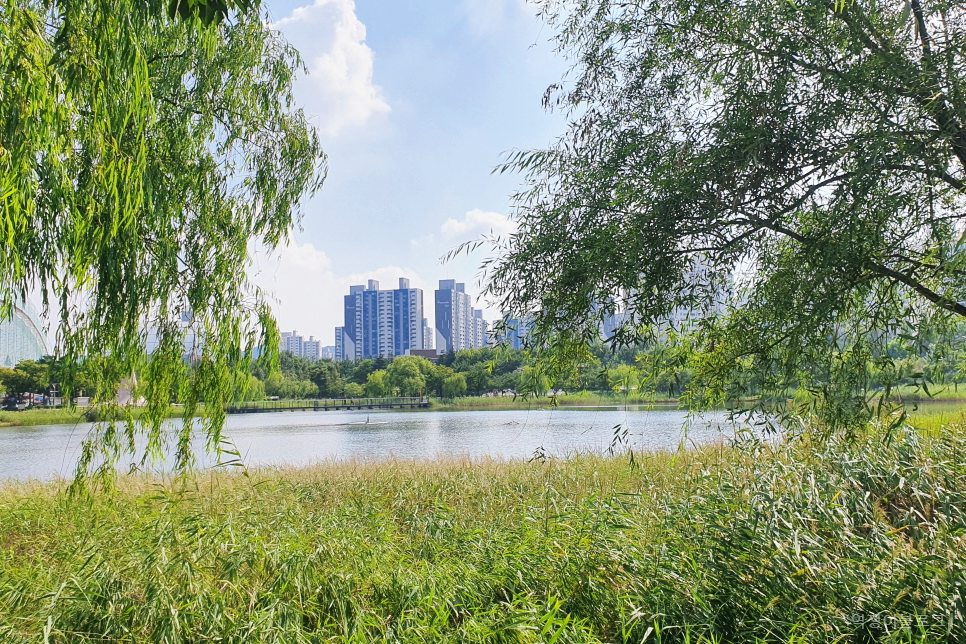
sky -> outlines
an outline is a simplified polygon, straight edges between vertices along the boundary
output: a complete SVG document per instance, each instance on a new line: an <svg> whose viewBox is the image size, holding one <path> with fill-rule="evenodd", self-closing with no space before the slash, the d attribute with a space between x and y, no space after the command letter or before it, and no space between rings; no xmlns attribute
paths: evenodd
<svg viewBox="0 0 966 644"><path fill-rule="evenodd" d="M541 99L548 86L562 78L568 63L553 51L552 30L536 17L536 9L522 0L428 0L410 3L386 0L316 0L313 5L291 0L266 0L273 24L299 50L309 71L295 82L296 101L317 128L328 157L328 176L321 191L302 204L303 219L289 244L270 256L256 251L249 278L272 293L279 327L334 344L334 327L342 324L342 297L351 285L377 278L382 288L397 288L399 276L424 290L424 313L434 327L433 294L439 279L463 280L472 296L481 292L479 266L488 255L484 250L443 264L439 259L458 244L488 233L506 234L515 228L510 215L511 194L523 184L520 175L491 173L509 150L546 147L565 131L565 117L542 109ZM487 320L500 313L481 299Z"/></svg>

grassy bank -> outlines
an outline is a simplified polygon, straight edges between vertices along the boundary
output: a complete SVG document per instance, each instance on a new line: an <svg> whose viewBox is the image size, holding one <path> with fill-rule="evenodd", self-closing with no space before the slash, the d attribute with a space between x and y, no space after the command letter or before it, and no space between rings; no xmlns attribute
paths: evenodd
<svg viewBox="0 0 966 644"><path fill-rule="evenodd" d="M71 409L67 408L56 408L52 409L40 408L36 408L14 412L6 411L0 411L0 427L7 426L26 426L72 424L89 421L90 417L84 414L89 410L82 408ZM181 407L172 407L168 413L168 417L179 417L184 413ZM134 418L140 417L141 409L133 409Z"/></svg>
<svg viewBox="0 0 966 644"><path fill-rule="evenodd" d="M907 403L922 402L961 402L966 403L966 384L962 385L955 384L935 385L930 386L928 395L921 387L910 386L906 385L897 388L895 392L898 398Z"/></svg>
<svg viewBox="0 0 966 644"><path fill-rule="evenodd" d="M304 469L206 473L181 482L125 477L117 494L67 502L55 484L0 487L0 642L551 642L962 641L966 563L966 435L947 427L927 437L901 430L888 445L874 436L854 444L807 442L713 446L679 452L533 462L335 463Z"/></svg>
<svg viewBox="0 0 966 644"><path fill-rule="evenodd" d="M533 398L505 396L501 397L479 397L469 396L451 399L431 399L433 409L446 410L495 409L522 409L549 408L555 404L564 406L600 405L604 406L621 405L676 404L676 399L664 397L621 396L612 393L590 392L581 392L559 395L552 398L546 396Z"/></svg>
<svg viewBox="0 0 966 644"><path fill-rule="evenodd" d="M0 411L0 426L23 426L38 425L71 424L83 422L82 415L83 409L49 409L41 408L15 412L7 411Z"/></svg>

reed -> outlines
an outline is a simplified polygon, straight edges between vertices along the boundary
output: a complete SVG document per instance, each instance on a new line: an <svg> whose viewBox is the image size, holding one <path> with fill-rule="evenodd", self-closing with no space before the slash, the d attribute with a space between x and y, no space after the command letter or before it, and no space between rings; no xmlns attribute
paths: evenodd
<svg viewBox="0 0 966 644"><path fill-rule="evenodd" d="M927 434L906 427L886 437L874 430L855 441L799 439L714 445L671 452L576 456L527 462L492 460L326 462L312 468L210 471L179 479L124 477L115 493L68 499L62 482L10 484L0 489L0 642L256 642L289 643L352 642L963 642L966 560L966 433L948 425Z"/></svg>

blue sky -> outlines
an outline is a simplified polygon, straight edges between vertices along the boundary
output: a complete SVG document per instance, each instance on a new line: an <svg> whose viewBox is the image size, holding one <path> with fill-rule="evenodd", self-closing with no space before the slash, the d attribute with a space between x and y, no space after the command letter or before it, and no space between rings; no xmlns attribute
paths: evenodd
<svg viewBox="0 0 966 644"><path fill-rule="evenodd" d="M321 338L328 346L341 319L342 296L349 286L373 277L391 289L402 276L425 290L426 316L433 322L432 296L438 279L454 278L466 282L469 292L478 293L478 267L485 253L440 265L440 257L456 245L491 230L503 234L513 228L508 216L511 194L521 183L519 176L490 174L508 150L545 147L565 130L564 117L542 110L541 98L548 85L561 80L567 62L553 51L552 30L537 19L535 8L521 0L459 0L406 3L377 0L319 0L312 4L267 0L274 23L301 52L310 73L296 82L296 99L319 130L329 159L329 175L323 190L303 205L304 221L290 244L270 257L257 253L251 276L255 283L276 293L276 314L282 328ZM496 317L497 311L488 309L487 318Z"/></svg>

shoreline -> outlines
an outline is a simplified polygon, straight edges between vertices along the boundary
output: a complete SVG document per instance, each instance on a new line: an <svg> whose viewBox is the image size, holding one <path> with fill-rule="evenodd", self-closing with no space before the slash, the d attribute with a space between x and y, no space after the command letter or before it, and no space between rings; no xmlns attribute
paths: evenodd
<svg viewBox="0 0 966 644"><path fill-rule="evenodd" d="M641 398L619 399L604 396L598 397L578 394L559 396L555 402L547 397L529 399L505 397L468 397L454 401L442 401L436 398L430 398L430 408L393 410L397 412L412 413L466 411L500 411L521 410L538 411L565 408L640 408L652 407L656 410L681 408L679 399L667 398L645 399ZM25 427L49 425L74 425L92 421L85 420L83 409L34 409L16 412L0 411L0 430L13 427ZM947 397L921 398L917 396L908 396L901 401L914 415L918 410L928 409L931 415L937 413L953 413L962 409L966 414L966 399L957 397ZM166 418L180 418L182 414L179 407L171 407ZM288 410L262 413L294 413ZM135 420L140 416L139 410L134 410Z"/></svg>

